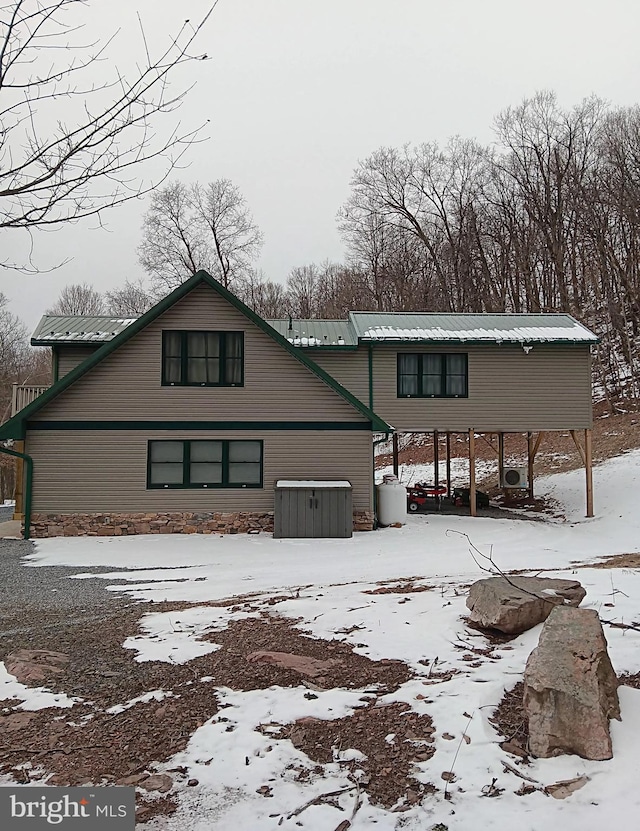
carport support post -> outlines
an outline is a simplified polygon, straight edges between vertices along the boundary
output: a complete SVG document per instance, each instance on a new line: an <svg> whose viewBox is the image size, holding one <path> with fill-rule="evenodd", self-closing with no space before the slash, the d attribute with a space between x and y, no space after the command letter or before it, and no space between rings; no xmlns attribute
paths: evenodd
<svg viewBox="0 0 640 831"><path fill-rule="evenodd" d="M477 516L476 502L475 451L475 429L469 429L469 464L470 486L470 512L471 516Z"/></svg>
<svg viewBox="0 0 640 831"><path fill-rule="evenodd" d="M439 437L438 432L436 429L433 434L434 447L433 451L434 461L434 484L437 489L439 485Z"/></svg>
<svg viewBox="0 0 640 831"><path fill-rule="evenodd" d="M399 468L399 446L398 433L394 431L392 440L393 452L393 472L395 476L398 476Z"/></svg>
<svg viewBox="0 0 640 831"><path fill-rule="evenodd" d="M532 499L534 494L534 487L533 483L534 475L534 460L535 456L533 434L530 430L527 434L528 465L528 495L529 499Z"/></svg>
<svg viewBox="0 0 640 831"><path fill-rule="evenodd" d="M499 431L498 436L498 464L499 486L501 489L503 486L504 458L504 433Z"/></svg>
<svg viewBox="0 0 640 831"><path fill-rule="evenodd" d="M447 430L446 437L446 471L447 491L447 495L450 499L451 495L451 451L450 438L450 434Z"/></svg>
<svg viewBox="0 0 640 831"><path fill-rule="evenodd" d="M592 435L590 429L585 429L584 434L584 447L585 461L586 483L586 517L594 517L593 496L592 461Z"/></svg>

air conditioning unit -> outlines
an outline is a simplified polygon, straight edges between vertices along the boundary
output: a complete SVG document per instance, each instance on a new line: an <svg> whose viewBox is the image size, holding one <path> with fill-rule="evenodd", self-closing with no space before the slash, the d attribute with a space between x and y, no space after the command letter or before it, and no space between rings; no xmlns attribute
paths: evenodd
<svg viewBox="0 0 640 831"><path fill-rule="evenodd" d="M501 487L506 488L521 489L528 488L528 467L504 467L502 475Z"/></svg>

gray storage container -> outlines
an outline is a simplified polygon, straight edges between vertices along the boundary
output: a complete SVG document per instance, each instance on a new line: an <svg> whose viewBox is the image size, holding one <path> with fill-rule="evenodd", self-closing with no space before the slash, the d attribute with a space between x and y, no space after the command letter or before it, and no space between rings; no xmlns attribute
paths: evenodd
<svg viewBox="0 0 640 831"><path fill-rule="evenodd" d="M278 480L275 487L274 538L342 538L351 537L353 528L352 493L351 482L345 481L294 480Z"/></svg>

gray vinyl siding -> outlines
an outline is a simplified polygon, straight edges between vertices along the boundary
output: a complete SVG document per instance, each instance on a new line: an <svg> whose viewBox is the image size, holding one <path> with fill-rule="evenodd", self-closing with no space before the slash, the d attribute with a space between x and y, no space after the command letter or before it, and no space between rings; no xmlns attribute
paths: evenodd
<svg viewBox="0 0 640 831"><path fill-rule="evenodd" d="M59 346L55 347L58 354L58 378L61 378L71 371L99 348L103 344L98 344L91 346Z"/></svg>
<svg viewBox="0 0 640 831"><path fill-rule="evenodd" d="M272 511L274 506L274 484L277 479L304 479L349 480L353 488L353 506L355 510L371 510L373 480L371 434L367 431L153 431L36 431L28 431L26 451L34 458L33 509L34 513L56 513L200 511ZM149 439L259 439L263 441L263 469L264 487L260 489L147 489L147 448Z"/></svg>
<svg viewBox="0 0 640 831"><path fill-rule="evenodd" d="M306 349L306 354L367 406L369 405L369 386L368 353L366 347L362 347L355 351L335 351Z"/></svg>
<svg viewBox="0 0 640 831"><path fill-rule="evenodd" d="M534 345L528 354L518 345L429 347L417 344L404 346L376 345L373 351L374 394L373 410L398 430L410 429L465 431L471 428L486 432L568 429L586 429L592 426L591 370L590 350L588 346L570 346ZM397 352L419 352L466 352L468 356L468 398L397 398Z"/></svg>
<svg viewBox="0 0 640 831"><path fill-rule="evenodd" d="M364 422L366 418L319 378L208 286L202 285L197 287L149 325L97 365L33 417L38 420L208 420L240 420L337 421ZM244 331L245 351L245 381L243 387L161 386L162 331L171 329Z"/></svg>

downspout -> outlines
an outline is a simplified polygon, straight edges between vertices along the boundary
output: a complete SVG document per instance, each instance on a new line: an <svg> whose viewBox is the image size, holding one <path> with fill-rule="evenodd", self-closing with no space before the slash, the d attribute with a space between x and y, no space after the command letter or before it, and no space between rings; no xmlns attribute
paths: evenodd
<svg viewBox="0 0 640 831"><path fill-rule="evenodd" d="M24 531L23 536L25 540L30 539L31 513L32 493L33 471L33 459L28 454L9 449L0 445L0 452L23 460L26 464L25 502L24 521Z"/></svg>
<svg viewBox="0 0 640 831"><path fill-rule="evenodd" d="M53 383L56 383L59 379L59 355L58 350L55 345L52 349L52 371Z"/></svg>
<svg viewBox="0 0 640 831"><path fill-rule="evenodd" d="M373 411L373 352L372 345L373 344L369 343L368 348L368 368L369 390L369 409Z"/></svg>

